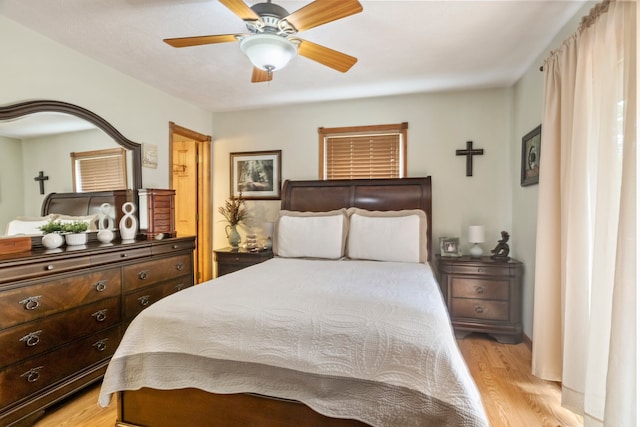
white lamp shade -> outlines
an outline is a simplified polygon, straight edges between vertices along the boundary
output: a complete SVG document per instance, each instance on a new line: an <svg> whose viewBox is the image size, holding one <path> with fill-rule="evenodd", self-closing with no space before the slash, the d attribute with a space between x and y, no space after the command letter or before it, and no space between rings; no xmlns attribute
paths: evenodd
<svg viewBox="0 0 640 427"><path fill-rule="evenodd" d="M297 54L297 45L283 37L271 34L256 34L247 37L241 40L240 45L241 50L245 53L255 67L268 71L274 71L285 67Z"/></svg>
<svg viewBox="0 0 640 427"><path fill-rule="evenodd" d="M469 228L468 232L469 242L474 243L483 243L485 240L484 226L480 225L470 225Z"/></svg>

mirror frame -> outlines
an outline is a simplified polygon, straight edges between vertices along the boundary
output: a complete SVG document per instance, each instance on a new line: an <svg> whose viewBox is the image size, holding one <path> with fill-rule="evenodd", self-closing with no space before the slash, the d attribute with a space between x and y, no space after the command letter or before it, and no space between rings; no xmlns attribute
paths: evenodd
<svg viewBox="0 0 640 427"><path fill-rule="evenodd" d="M67 113L83 119L91 123L106 133L118 144L131 152L132 164L132 190L137 193L138 189L142 188L142 145L134 142L125 137L107 121L98 115L82 107L72 104L60 101L48 100L33 100L19 103L7 106L0 107L0 120L14 119L34 113L49 112Z"/></svg>

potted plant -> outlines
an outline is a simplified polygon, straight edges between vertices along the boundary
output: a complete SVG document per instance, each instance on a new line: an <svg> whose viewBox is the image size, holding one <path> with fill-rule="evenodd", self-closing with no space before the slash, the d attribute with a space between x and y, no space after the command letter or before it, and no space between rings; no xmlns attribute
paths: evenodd
<svg viewBox="0 0 640 427"><path fill-rule="evenodd" d="M237 249L241 240L241 238L237 230L237 225L249 217L245 205L245 201L242 197L242 193L241 192L237 198L230 198L226 201L224 206L219 207L218 210L223 216L228 223L225 230L229 243L232 248Z"/></svg>
<svg viewBox="0 0 640 427"><path fill-rule="evenodd" d="M62 227L65 234L65 240L67 244L71 246L76 245L82 245L86 244L87 240L87 236L86 232L88 228L88 223L84 221L76 221L64 223Z"/></svg>
<svg viewBox="0 0 640 427"><path fill-rule="evenodd" d="M65 239L61 234L64 230L64 225L59 221L49 221L48 223L41 226L39 228L44 234L41 241L43 246L48 249L54 249L60 247L64 243Z"/></svg>

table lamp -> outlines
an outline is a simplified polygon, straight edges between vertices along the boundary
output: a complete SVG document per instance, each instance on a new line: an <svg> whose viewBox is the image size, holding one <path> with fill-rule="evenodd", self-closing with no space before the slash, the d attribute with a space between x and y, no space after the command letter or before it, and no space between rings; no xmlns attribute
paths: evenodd
<svg viewBox="0 0 640 427"><path fill-rule="evenodd" d="M485 240L484 226L480 225L470 225L468 232L469 242L473 244L469 252L472 257L481 257L483 253L482 247L478 244L484 242Z"/></svg>

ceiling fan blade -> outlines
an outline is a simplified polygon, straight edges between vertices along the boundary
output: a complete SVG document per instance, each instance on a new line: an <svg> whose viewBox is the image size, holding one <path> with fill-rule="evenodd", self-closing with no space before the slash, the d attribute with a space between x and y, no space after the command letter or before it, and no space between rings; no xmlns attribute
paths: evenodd
<svg viewBox="0 0 640 427"><path fill-rule="evenodd" d="M257 67L254 67L253 70L251 81L253 83L258 83L262 82L271 81L273 76L273 72L268 72L265 70L261 69Z"/></svg>
<svg viewBox="0 0 640 427"><path fill-rule="evenodd" d="M260 16L255 13L244 1L240 0L219 0L222 4L243 20L246 21L254 21L261 20Z"/></svg>
<svg viewBox="0 0 640 427"><path fill-rule="evenodd" d="M190 37L174 38L164 39L163 41L168 44L172 46L177 48L194 46L220 43L233 42L237 41L237 36L241 35L229 34L225 34L223 35L219 35L197 36Z"/></svg>
<svg viewBox="0 0 640 427"><path fill-rule="evenodd" d="M285 18L299 32L313 28L326 23L331 22L360 12L364 9L358 0L317 0L292 13Z"/></svg>
<svg viewBox="0 0 640 427"><path fill-rule="evenodd" d="M357 62L357 58L317 44L304 40L300 40L300 44L298 48L298 54L312 60L341 72L346 72Z"/></svg>

